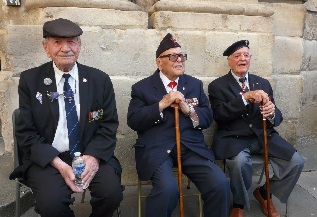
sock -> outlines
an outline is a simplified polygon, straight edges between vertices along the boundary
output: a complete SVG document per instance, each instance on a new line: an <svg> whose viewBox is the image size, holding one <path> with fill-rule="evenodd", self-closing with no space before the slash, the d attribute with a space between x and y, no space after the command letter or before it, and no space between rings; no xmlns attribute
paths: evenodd
<svg viewBox="0 0 317 217"><path fill-rule="evenodd" d="M261 186L259 190L261 195L264 200L267 200L267 196L265 186ZM272 194L270 192L270 198L272 198Z"/></svg>
<svg viewBox="0 0 317 217"><path fill-rule="evenodd" d="M239 204L235 203L233 203L233 208L237 208L244 209L244 205Z"/></svg>

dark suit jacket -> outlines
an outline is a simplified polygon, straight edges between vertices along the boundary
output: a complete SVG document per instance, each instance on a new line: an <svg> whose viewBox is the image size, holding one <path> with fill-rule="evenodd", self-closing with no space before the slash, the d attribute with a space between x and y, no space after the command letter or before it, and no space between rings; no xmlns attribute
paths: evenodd
<svg viewBox="0 0 317 217"><path fill-rule="evenodd" d="M262 116L260 112L260 104L250 104L246 107L244 104L240 93L242 90L240 86L230 72L227 74L218 78L209 84L208 90L211 106L214 112L214 118L217 124L217 130L215 131L212 149L214 152L217 159L225 159L235 156L248 146L248 142L257 137L263 144L263 125ZM296 150L294 149L292 145L282 138L274 128L279 125L283 120L281 111L276 106L275 113L274 125L267 121L268 148L269 154L282 159L289 160ZM249 82L250 90L262 90L267 93L274 104L273 91L268 80L255 75L249 74L248 78Z"/></svg>
<svg viewBox="0 0 317 217"><path fill-rule="evenodd" d="M22 176L29 166L33 164L37 164L42 167L48 165L53 158L60 154L52 145L57 127L59 115L58 100L51 101L47 96L47 92L57 92L55 76L52 62L48 62L38 67L27 70L21 73L18 89L19 95L19 104L20 114L17 121L16 134L17 141L20 148L24 154L22 166L18 168L11 174L11 178ZM118 125L118 120L115 97L112 83L108 75L100 70L77 63L79 76L80 120L80 142L83 147L83 154L87 155L91 155L112 164L120 174L121 168L119 163L114 157L114 151L116 144L116 133ZM88 117L89 112L98 110L103 108L103 118L90 122ZM44 78L50 78L53 82L49 85L44 85ZM42 103L35 97L39 94L42 94Z"/></svg>
<svg viewBox="0 0 317 217"><path fill-rule="evenodd" d="M159 76L158 69L154 74L138 82L132 86L131 99L128 110L127 122L130 128L138 132L138 138L135 145L135 156L138 175L141 180L149 180L159 165L167 159L169 155L169 150L172 150L176 143L174 113L174 108L170 107L163 110L163 119L160 115L159 106L159 102L167 93L162 81ZM212 111L209 107L209 101L203 90L203 85L201 81L188 75L182 75L179 79L177 90L183 93L186 99L197 98L199 103L195 110L199 118L199 126L193 129L192 120L179 111L179 122L181 143L191 150L208 159L214 160L213 153L207 147L204 141L202 130L208 128L212 122Z"/></svg>

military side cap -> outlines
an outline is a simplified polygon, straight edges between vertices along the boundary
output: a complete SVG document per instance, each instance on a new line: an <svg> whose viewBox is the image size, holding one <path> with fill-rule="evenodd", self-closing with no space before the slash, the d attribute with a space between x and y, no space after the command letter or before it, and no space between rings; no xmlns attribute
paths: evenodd
<svg viewBox="0 0 317 217"><path fill-rule="evenodd" d="M43 38L50 37L69 38L78 36L82 34L83 32L81 28L78 25L71 21L66 19L61 18L57 19L45 22L43 26Z"/></svg>
<svg viewBox="0 0 317 217"><path fill-rule="evenodd" d="M237 50L243 47L248 47L249 49L249 41L247 40L242 40L238 41L229 46L223 53L223 56L229 56Z"/></svg>
<svg viewBox="0 0 317 217"><path fill-rule="evenodd" d="M157 49L156 53L156 57L157 59L160 55L162 53L167 50L171 48L181 47L177 42L175 38L173 38L172 34L168 33L163 39L160 43L160 44Z"/></svg>

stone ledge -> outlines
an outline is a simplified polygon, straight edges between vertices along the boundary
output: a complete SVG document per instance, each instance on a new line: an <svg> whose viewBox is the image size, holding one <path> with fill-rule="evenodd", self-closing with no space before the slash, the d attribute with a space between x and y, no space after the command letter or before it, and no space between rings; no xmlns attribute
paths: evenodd
<svg viewBox="0 0 317 217"><path fill-rule="evenodd" d="M26 0L25 5L26 10L36 9L36 8L57 7L73 7L75 6L79 8L94 8L109 9L113 9L125 11L142 11L141 7L127 0L93 0L95 1L87 0L51 0L47 1L39 0Z"/></svg>
<svg viewBox="0 0 317 217"><path fill-rule="evenodd" d="M273 15L274 11L269 7L263 5L257 4L247 4L225 3L215 3L203 1L201 2L174 2L172 1L168 2L164 1L160 1L155 4L149 9L149 14L153 14L154 12L163 11L184 12L201 13L224 14L236 15L255 16L260 16L269 17Z"/></svg>

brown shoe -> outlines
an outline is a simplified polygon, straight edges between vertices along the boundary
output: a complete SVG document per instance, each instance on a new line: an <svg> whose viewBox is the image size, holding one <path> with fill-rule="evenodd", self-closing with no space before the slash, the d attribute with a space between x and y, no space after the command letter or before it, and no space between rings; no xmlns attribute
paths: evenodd
<svg viewBox="0 0 317 217"><path fill-rule="evenodd" d="M244 210L240 208L233 208L231 212L229 217L244 217Z"/></svg>
<svg viewBox="0 0 317 217"><path fill-rule="evenodd" d="M254 190L253 194L254 196L258 201L261 205L262 211L267 217L268 215L267 204L267 200L263 200L265 199L261 196L259 189L261 188L259 187L258 187ZM278 211L276 209L271 199L270 198L270 203L271 217L280 217L280 215Z"/></svg>

